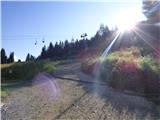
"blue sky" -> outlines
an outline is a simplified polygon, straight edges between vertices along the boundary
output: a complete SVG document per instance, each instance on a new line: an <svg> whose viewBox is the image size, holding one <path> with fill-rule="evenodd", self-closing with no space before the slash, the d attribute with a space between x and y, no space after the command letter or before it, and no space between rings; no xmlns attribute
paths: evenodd
<svg viewBox="0 0 160 120"><path fill-rule="evenodd" d="M10 52L14 51L17 58L24 60L27 54L30 53L36 56L40 54L42 46L44 46L41 39L45 39L45 43L46 47L51 42L55 43L57 41L71 40L71 38L80 39L80 35L85 32L87 33L89 38L95 34L99 27L101 23L108 25L110 29L115 26L118 19L119 13L123 14L123 11L126 11L131 8L136 10L133 12L139 13L139 20L144 19L141 10L141 1L137 0L136 2L107 2L103 3L93 2L32 2L2 2L2 42L2 47L5 49L8 56ZM38 42L37 46L34 45L35 41L39 41Z"/></svg>

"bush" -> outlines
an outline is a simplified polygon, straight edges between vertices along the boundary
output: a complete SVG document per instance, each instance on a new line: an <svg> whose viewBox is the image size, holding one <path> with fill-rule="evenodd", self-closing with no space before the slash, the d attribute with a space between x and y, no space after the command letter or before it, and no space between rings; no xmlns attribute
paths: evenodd
<svg viewBox="0 0 160 120"><path fill-rule="evenodd" d="M142 78L144 81L144 86L145 86L144 90L146 97L148 97L154 99L155 103L156 102L160 101L160 62L156 61L154 58L148 57L144 57L142 60L141 65L141 69L143 78Z"/></svg>
<svg viewBox="0 0 160 120"><path fill-rule="evenodd" d="M100 76L102 80L106 81L108 85L116 89L121 90L130 90L136 92L145 94L147 97L151 97L151 98L155 97L157 99L160 95L160 63L155 58L148 56L144 57L140 56L140 53L138 49L133 47L131 48L122 50L109 54L103 63L103 68L101 68L101 74Z"/></svg>
<svg viewBox="0 0 160 120"><path fill-rule="evenodd" d="M81 70L85 73L89 75L93 75L93 72L95 64L97 61L97 59L95 58L89 58L85 60L81 63Z"/></svg>
<svg viewBox="0 0 160 120"><path fill-rule="evenodd" d="M32 77L36 74L40 72L46 72L50 73L54 71L55 69L54 64L55 66L55 63L48 60L43 60L45 61L34 61L19 63L5 64L1 66L1 72L2 78L2 82L13 82L19 80L27 80L32 79Z"/></svg>

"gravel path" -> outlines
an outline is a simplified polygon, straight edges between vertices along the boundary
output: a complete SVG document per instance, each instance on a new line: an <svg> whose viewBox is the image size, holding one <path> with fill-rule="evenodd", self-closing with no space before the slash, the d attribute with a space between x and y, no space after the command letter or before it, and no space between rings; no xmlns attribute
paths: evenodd
<svg viewBox="0 0 160 120"><path fill-rule="evenodd" d="M36 76L33 80L32 84L28 86L21 87L16 89L14 89L10 92L10 96L2 101L6 104L2 108L1 113L2 111L2 120L53 120L58 119L71 120L69 119L76 120L84 120L88 119L95 120L111 119L116 120L127 119L125 120L136 119L154 119L158 118L158 114L159 110L155 110L156 107L152 103L141 97L131 96L117 92L103 85L86 84L77 82L74 82L77 80L85 80L92 81L92 78L85 75L79 71L79 63L70 64L58 66L59 72L58 70L55 74L62 76L62 77L71 78L75 80L75 81L66 80L54 78L48 74L42 73Z"/></svg>

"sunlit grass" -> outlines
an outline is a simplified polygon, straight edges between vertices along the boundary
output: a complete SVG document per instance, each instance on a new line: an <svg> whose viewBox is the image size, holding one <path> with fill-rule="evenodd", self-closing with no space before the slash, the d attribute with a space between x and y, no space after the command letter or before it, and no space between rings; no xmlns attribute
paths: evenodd
<svg viewBox="0 0 160 120"><path fill-rule="evenodd" d="M117 61L118 63L127 62L127 63L134 62L139 62L140 60L140 50L139 52L138 48L135 48L133 47L126 50L123 50L123 49L119 51L114 52L110 54L109 55L106 59L109 61Z"/></svg>
<svg viewBox="0 0 160 120"><path fill-rule="evenodd" d="M114 52L108 55L104 62L103 63L103 67L101 70L101 79L102 79L107 82L107 84L116 89L123 90L130 90L135 92L142 93L150 97L151 96L160 96L160 91L158 85L160 81L160 64L157 59L150 56L146 56L142 57L138 48L133 47L131 48L122 50Z"/></svg>
<svg viewBox="0 0 160 120"><path fill-rule="evenodd" d="M99 59L97 58L99 57L92 57L88 58L86 60L82 61L81 66L81 70L87 74L92 75L93 73L93 72L95 65Z"/></svg>
<svg viewBox="0 0 160 120"><path fill-rule="evenodd" d="M2 83L5 82L13 82L19 80L28 80L33 78L34 76L35 75L39 73L40 72L45 72L50 73L54 71L55 69L55 65L59 62L55 62L47 60L42 60L44 61L34 61L18 63L6 64L2 65L1 67L1 71Z"/></svg>
<svg viewBox="0 0 160 120"><path fill-rule="evenodd" d="M11 63L7 64L1 64L1 69L9 67L13 65L15 63Z"/></svg>
<svg viewBox="0 0 160 120"><path fill-rule="evenodd" d="M9 91L8 93L7 89L1 87L0 93L0 97L3 98L7 97L9 95Z"/></svg>
<svg viewBox="0 0 160 120"><path fill-rule="evenodd" d="M151 71L158 75L160 75L160 62L157 61L159 60L157 60L152 57L143 57L141 63L141 69L144 70Z"/></svg>
<svg viewBox="0 0 160 120"><path fill-rule="evenodd" d="M6 97L7 96L7 92L3 90L1 90L1 97Z"/></svg>

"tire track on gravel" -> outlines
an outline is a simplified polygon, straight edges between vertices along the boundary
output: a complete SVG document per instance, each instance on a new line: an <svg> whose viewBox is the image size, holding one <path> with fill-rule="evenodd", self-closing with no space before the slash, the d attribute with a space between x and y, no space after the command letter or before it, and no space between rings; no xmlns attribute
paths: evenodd
<svg viewBox="0 0 160 120"><path fill-rule="evenodd" d="M53 118L55 119L59 119L62 115L66 113L74 106L76 106L77 103L82 99L83 99L84 96L88 93L90 92L88 91L86 91L82 96L75 100L63 111L61 113L55 117Z"/></svg>

